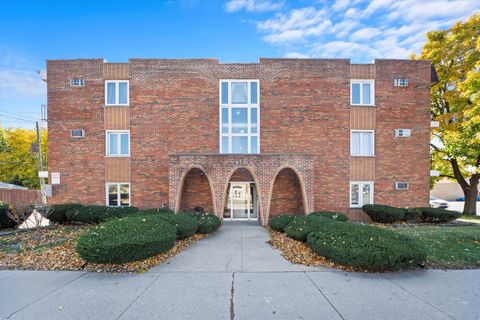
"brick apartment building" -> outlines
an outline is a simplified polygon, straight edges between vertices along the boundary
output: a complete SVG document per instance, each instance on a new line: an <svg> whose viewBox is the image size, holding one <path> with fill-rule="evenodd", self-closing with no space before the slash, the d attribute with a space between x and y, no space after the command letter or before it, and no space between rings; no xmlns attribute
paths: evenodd
<svg viewBox="0 0 480 320"><path fill-rule="evenodd" d="M223 64L214 59L130 59L128 63L108 63L102 59L48 60L47 71L49 122L49 170L53 187L51 203L78 202L86 204L129 205L139 207L168 207L176 211L207 211L227 219L259 219L263 223L277 214L302 214L322 210L333 210L347 213L353 220L366 218L359 208L364 204L373 203L412 207L428 205L429 193L430 88L434 72L429 61L391 60L376 60L371 64L352 64L347 59L260 59L259 63Z"/></svg>

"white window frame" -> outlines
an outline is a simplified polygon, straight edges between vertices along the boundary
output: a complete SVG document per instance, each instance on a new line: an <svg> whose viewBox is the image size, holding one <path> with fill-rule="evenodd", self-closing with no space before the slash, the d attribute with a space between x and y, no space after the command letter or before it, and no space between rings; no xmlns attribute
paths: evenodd
<svg viewBox="0 0 480 320"><path fill-rule="evenodd" d="M394 79L394 86L397 87L408 87L408 79L406 78L396 78L398 79Z"/></svg>
<svg viewBox="0 0 480 320"><path fill-rule="evenodd" d="M409 189L409 182L405 181L396 181L395 184L395 190L404 191ZM400 188L399 185L400 184L406 184L406 187L404 188Z"/></svg>
<svg viewBox="0 0 480 320"><path fill-rule="evenodd" d="M375 106L375 80L373 79L351 79L350 82L350 104L353 106ZM370 91L371 103L369 104L364 104L363 101L363 88L362 84L370 84ZM353 84L360 84L360 103L355 104L354 102L353 104Z"/></svg>
<svg viewBox="0 0 480 320"><path fill-rule="evenodd" d="M349 207L352 208L360 208L364 205L363 202L363 198L360 194L359 197L359 204L357 205L352 205L352 186L358 184L359 186L359 192L362 192L364 184L365 185L370 185L370 204L374 204L374 182L372 181L350 181L349 196Z"/></svg>
<svg viewBox="0 0 480 320"><path fill-rule="evenodd" d="M350 130L350 156L355 157L374 157L375 155L375 130L363 130L354 129ZM372 155L354 154L352 153L353 133L361 133L363 132L372 133ZM362 148L362 143L363 135L360 135L360 152Z"/></svg>
<svg viewBox="0 0 480 320"><path fill-rule="evenodd" d="M104 93L105 97L104 102L105 100L105 106L129 106L129 80L105 80L104 89ZM126 104L122 104L118 103L119 101L119 83L127 83L127 102ZM115 103L113 104L109 104L108 101L108 84L111 83L115 83Z"/></svg>
<svg viewBox="0 0 480 320"><path fill-rule="evenodd" d="M71 139L72 138L74 139L85 138L85 130L83 129L71 129L70 132ZM81 132L81 136L74 136L73 133L75 131L79 131Z"/></svg>
<svg viewBox="0 0 480 320"><path fill-rule="evenodd" d="M132 202L131 187L129 182L109 182L105 184L105 196L106 194L105 200L106 206L111 207L128 207L132 206ZM121 206L120 203L121 198L120 197L120 184L124 184L128 185L129 202L129 206ZM117 197L117 201L118 205L117 206L111 205L109 205L109 186L112 185L116 185L117 187L118 192Z"/></svg>
<svg viewBox="0 0 480 320"><path fill-rule="evenodd" d="M260 154L260 147L261 149L260 139L260 83L259 79L221 79L219 82L219 154L233 154L232 149L232 137L247 137L247 152L241 154ZM247 129L247 133L232 133L232 108L246 108L248 120ZM247 104L232 104L232 94L231 83L234 82L247 82ZM228 133L222 133L222 109L224 108L228 109ZM251 112L253 108L257 108L257 133L251 133ZM252 104L251 100L251 82L257 82L257 102ZM222 103L222 83L228 83L228 100L226 104ZM251 151L251 137L257 137L257 152L253 153ZM228 137L228 152L222 152L222 137Z"/></svg>
<svg viewBox="0 0 480 320"><path fill-rule="evenodd" d="M106 144L105 142L106 150L106 156L109 157L130 157L130 151L131 147L130 140L130 130L106 130ZM119 134L123 134L128 133L128 153L126 154L116 154L112 155L109 153L110 147L109 149L110 143L109 134L115 134L113 133ZM118 149L120 152L121 148L121 139L118 139Z"/></svg>
<svg viewBox="0 0 480 320"><path fill-rule="evenodd" d="M75 87L79 88L80 87L84 87L85 85L85 80L80 78L72 78L74 79L70 79L69 84L70 82L70 87Z"/></svg>

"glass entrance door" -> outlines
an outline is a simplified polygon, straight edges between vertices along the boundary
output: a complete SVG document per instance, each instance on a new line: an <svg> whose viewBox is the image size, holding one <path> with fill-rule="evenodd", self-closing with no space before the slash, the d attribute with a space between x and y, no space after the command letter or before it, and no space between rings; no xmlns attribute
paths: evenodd
<svg viewBox="0 0 480 320"><path fill-rule="evenodd" d="M226 202L227 202L225 207L224 218L228 218L232 220L254 220L258 219L258 214L257 197L254 183L248 182L231 182L230 185Z"/></svg>

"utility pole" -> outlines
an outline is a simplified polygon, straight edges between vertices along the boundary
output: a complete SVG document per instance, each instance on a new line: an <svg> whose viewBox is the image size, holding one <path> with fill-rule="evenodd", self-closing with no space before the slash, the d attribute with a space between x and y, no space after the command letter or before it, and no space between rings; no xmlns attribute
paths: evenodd
<svg viewBox="0 0 480 320"><path fill-rule="evenodd" d="M39 124L37 120L36 123L36 140L37 144L38 164L38 168L39 172L44 170L43 169L43 164L41 150ZM46 200L46 195L45 190L44 179L43 177L39 177L40 181L40 185L41 197L42 205L45 205L47 201Z"/></svg>

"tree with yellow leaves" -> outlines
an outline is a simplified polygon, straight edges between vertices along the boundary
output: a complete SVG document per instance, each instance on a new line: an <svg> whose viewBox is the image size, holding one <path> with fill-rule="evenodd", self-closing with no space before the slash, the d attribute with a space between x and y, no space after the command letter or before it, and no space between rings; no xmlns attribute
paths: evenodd
<svg viewBox="0 0 480 320"><path fill-rule="evenodd" d="M432 136L432 168L440 172L440 178L446 177L457 181L463 190L465 197L464 214L476 215L476 200L480 176L480 42L479 38L480 30L480 14L476 13L463 23L459 22L447 30L441 31L434 31L427 33L427 42L419 56L414 56L414 58L431 60L435 67L440 82L432 87L432 103L431 108L432 120L439 122L439 127L433 129Z"/></svg>

